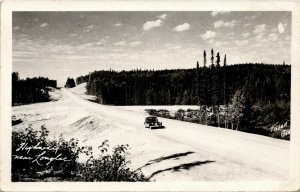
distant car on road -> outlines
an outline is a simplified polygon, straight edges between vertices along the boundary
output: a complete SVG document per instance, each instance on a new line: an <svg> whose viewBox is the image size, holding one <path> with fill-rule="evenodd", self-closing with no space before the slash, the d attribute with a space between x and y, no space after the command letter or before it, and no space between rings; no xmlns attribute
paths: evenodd
<svg viewBox="0 0 300 192"><path fill-rule="evenodd" d="M151 116L145 118L145 123L144 121L145 128L151 128L149 129L156 128L162 128L164 127L161 122L159 122L157 117Z"/></svg>

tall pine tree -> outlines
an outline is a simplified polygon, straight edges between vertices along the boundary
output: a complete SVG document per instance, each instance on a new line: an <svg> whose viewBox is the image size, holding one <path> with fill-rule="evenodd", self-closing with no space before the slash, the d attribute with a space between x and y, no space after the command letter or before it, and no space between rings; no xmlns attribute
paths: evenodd
<svg viewBox="0 0 300 192"><path fill-rule="evenodd" d="M206 67L206 61L207 63L206 56L206 51L204 50L203 54L204 62L203 60L204 64L204 67Z"/></svg>
<svg viewBox="0 0 300 192"><path fill-rule="evenodd" d="M211 64L213 67L214 63L214 51L215 50L211 49Z"/></svg>

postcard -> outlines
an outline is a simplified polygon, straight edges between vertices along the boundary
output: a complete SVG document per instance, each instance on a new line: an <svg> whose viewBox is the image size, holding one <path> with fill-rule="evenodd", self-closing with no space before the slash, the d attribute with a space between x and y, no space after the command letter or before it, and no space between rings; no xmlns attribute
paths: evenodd
<svg viewBox="0 0 300 192"><path fill-rule="evenodd" d="M31 1L3 1L1 10L1 190L6 191L264 191L288 191L299 190L299 131L298 127L300 82L299 29L299 4L294 1L255 2L245 1Z"/></svg>

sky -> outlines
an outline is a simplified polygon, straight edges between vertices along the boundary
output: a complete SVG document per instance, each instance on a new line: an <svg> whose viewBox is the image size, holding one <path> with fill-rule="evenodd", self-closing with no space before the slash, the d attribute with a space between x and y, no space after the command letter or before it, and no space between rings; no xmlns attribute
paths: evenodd
<svg viewBox="0 0 300 192"><path fill-rule="evenodd" d="M75 78L81 75L85 75L96 70L107 70L112 69L117 71L137 69L162 69L195 68L197 60L203 67L203 50L207 51L208 61L210 57L210 49L214 49L215 53L220 52L222 61L225 53L227 57L227 64L245 63L249 62L281 64L285 61L288 65L291 61L291 12L209 12L188 12L149 12L113 12L13 12L13 71L18 71L21 78L43 76L58 80L58 85L63 87L68 76Z"/></svg>

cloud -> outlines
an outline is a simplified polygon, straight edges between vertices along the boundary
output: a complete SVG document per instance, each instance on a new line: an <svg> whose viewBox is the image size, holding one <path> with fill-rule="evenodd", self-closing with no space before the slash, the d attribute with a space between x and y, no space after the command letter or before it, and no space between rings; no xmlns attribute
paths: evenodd
<svg viewBox="0 0 300 192"><path fill-rule="evenodd" d="M128 44L128 45L132 46L136 46L141 44L143 43L139 41L135 41Z"/></svg>
<svg viewBox="0 0 300 192"><path fill-rule="evenodd" d="M230 21L226 22L222 21L224 20L220 20L215 22L213 23L215 24L213 24L215 28L225 27L229 27L233 28L235 25L237 21L235 20Z"/></svg>
<svg viewBox="0 0 300 192"><path fill-rule="evenodd" d="M214 17L218 15L230 14L229 13L231 12L229 11L213 11L212 13L211 11L211 15Z"/></svg>
<svg viewBox="0 0 300 192"><path fill-rule="evenodd" d="M120 22L118 22L113 25L116 27L118 27L124 25Z"/></svg>
<svg viewBox="0 0 300 192"><path fill-rule="evenodd" d="M230 42L225 41L223 42L217 42L216 41L215 46L221 46L226 45Z"/></svg>
<svg viewBox="0 0 300 192"><path fill-rule="evenodd" d="M278 32L278 28L274 28L269 31L273 32Z"/></svg>
<svg viewBox="0 0 300 192"><path fill-rule="evenodd" d="M135 54L131 54L133 55L129 55L128 57L130 60L134 60L138 59L139 56Z"/></svg>
<svg viewBox="0 0 300 192"><path fill-rule="evenodd" d="M83 32L87 33L91 31L95 26L94 25L90 25L86 27L85 28L83 31Z"/></svg>
<svg viewBox="0 0 300 192"><path fill-rule="evenodd" d="M126 46L124 45L129 46L136 46L141 44L144 42L138 41L134 41L129 43L128 41L128 43L125 41L118 41L120 42L115 42L114 45L117 46Z"/></svg>
<svg viewBox="0 0 300 192"><path fill-rule="evenodd" d="M158 19L154 21L147 21L143 26L143 30L150 30L157 27L160 27L162 24L163 23L161 19Z"/></svg>
<svg viewBox="0 0 300 192"><path fill-rule="evenodd" d="M264 37L265 34L263 33L259 33L261 34L258 34L253 38L257 41L261 41Z"/></svg>
<svg viewBox="0 0 300 192"><path fill-rule="evenodd" d="M234 37L235 33L234 32L230 32L226 34L225 33L225 37L230 38Z"/></svg>
<svg viewBox="0 0 300 192"><path fill-rule="evenodd" d="M70 33L69 36L74 37L78 35L75 33Z"/></svg>
<svg viewBox="0 0 300 192"><path fill-rule="evenodd" d="M83 47L92 46L94 44L92 43L84 43L86 44L82 44L79 46Z"/></svg>
<svg viewBox="0 0 300 192"><path fill-rule="evenodd" d="M248 44L250 42L247 40L236 40L234 43L238 46L244 46Z"/></svg>
<svg viewBox="0 0 300 192"><path fill-rule="evenodd" d="M259 34L265 32L266 32L267 28L266 30L266 25L264 24L260 24L262 25L256 25L253 31L254 34Z"/></svg>
<svg viewBox="0 0 300 192"><path fill-rule="evenodd" d="M13 28L15 30L19 30L20 28L21 27L17 26Z"/></svg>
<svg viewBox="0 0 300 192"><path fill-rule="evenodd" d="M102 45L106 43L107 41L107 39L105 38L103 38L99 40L94 43L94 45Z"/></svg>
<svg viewBox="0 0 300 192"><path fill-rule="evenodd" d="M186 23L179 25L174 28L173 30L179 32L185 31L190 29L190 24Z"/></svg>
<svg viewBox="0 0 300 192"><path fill-rule="evenodd" d="M276 33L272 33L268 35L268 39L272 41L274 41L278 40L278 34Z"/></svg>
<svg viewBox="0 0 300 192"><path fill-rule="evenodd" d="M120 42L115 42L114 45L117 46L121 46L126 44L126 41L118 41Z"/></svg>
<svg viewBox="0 0 300 192"><path fill-rule="evenodd" d="M159 19L151 21L147 21L147 22L143 24L143 30L150 30L154 28L159 27L163 24L163 22L166 18L167 14L163 14L157 17L159 18Z"/></svg>
<svg viewBox="0 0 300 192"><path fill-rule="evenodd" d="M158 17L158 18L163 20L166 19L167 15L168 14L163 14L159 16Z"/></svg>
<svg viewBox="0 0 300 192"><path fill-rule="evenodd" d="M285 30L284 25L281 23L279 23L277 27L280 34L281 33L282 34Z"/></svg>
<svg viewBox="0 0 300 192"><path fill-rule="evenodd" d="M214 38L216 36L216 32L210 31L206 31L206 33L200 35L203 40L206 40Z"/></svg>
<svg viewBox="0 0 300 192"><path fill-rule="evenodd" d="M242 36L246 38L250 36L250 33L246 32L247 33L243 33Z"/></svg>
<svg viewBox="0 0 300 192"><path fill-rule="evenodd" d="M39 26L42 27L42 28L48 26L48 24L46 23L44 23Z"/></svg>
<svg viewBox="0 0 300 192"><path fill-rule="evenodd" d="M101 45L105 42L101 41L99 41L94 44L98 45Z"/></svg>
<svg viewBox="0 0 300 192"><path fill-rule="evenodd" d="M251 25L252 24L247 23L243 25L243 27L247 27Z"/></svg>
<svg viewBox="0 0 300 192"><path fill-rule="evenodd" d="M181 49L181 46L177 45L178 46L168 46L168 49L171 50L177 50Z"/></svg>
<svg viewBox="0 0 300 192"><path fill-rule="evenodd" d="M87 26L87 29L93 29L94 27L94 25L91 25Z"/></svg>
<svg viewBox="0 0 300 192"><path fill-rule="evenodd" d="M211 44L215 42L214 39L210 39L208 42Z"/></svg>
<svg viewBox="0 0 300 192"><path fill-rule="evenodd" d="M244 17L244 19L248 19L253 20L258 16L255 15L251 15L253 16L248 16Z"/></svg>

